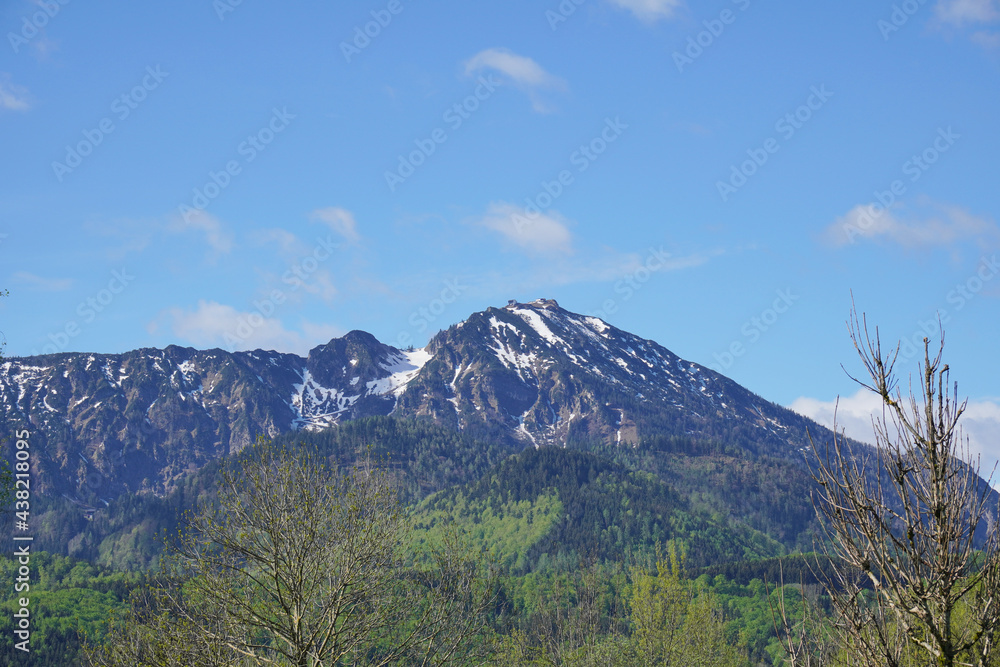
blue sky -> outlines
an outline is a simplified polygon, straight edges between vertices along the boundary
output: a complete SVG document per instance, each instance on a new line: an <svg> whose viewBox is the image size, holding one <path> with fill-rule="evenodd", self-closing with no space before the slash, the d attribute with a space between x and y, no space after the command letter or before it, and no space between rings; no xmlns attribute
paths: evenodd
<svg viewBox="0 0 1000 667"><path fill-rule="evenodd" d="M0 304L7 356L59 351L113 352L169 345L303 352L351 329L366 329L388 344L421 346L437 330L489 306L543 297L659 342L686 359L712 366L767 398L823 419L839 394L845 422L862 420L869 406L840 366L859 371L845 325L853 296L887 340L920 339L940 315L947 321L947 359L975 411L969 425L982 449L1000 424L1000 356L996 351L1000 281L996 155L1000 155L1000 2L993 0L910 0L906 2L766 3L755 0L594 0L475 2L264 3L254 0L181 0L164 4L13 0L0 4L0 285L11 292ZM917 357L904 350L904 372L916 369Z"/></svg>

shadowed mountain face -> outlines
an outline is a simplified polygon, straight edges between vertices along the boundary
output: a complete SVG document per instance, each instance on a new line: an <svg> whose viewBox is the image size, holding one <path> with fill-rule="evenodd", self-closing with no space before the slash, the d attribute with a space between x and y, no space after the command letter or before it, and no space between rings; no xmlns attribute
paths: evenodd
<svg viewBox="0 0 1000 667"><path fill-rule="evenodd" d="M6 432L25 427L31 432L36 489L50 495L64 495L92 508L125 492L166 493L185 475L214 459L241 449L260 435L271 437L291 431L324 429L355 418L390 414L405 418L429 418L445 426L522 445L632 445L669 436L740 443L747 457L766 455L801 462L807 427L826 436L825 429L762 399L715 372L683 360L656 343L619 330L601 320L572 313L545 299L482 311L436 335L424 350L404 351L383 344L365 332L355 331L312 350L307 357L273 352L198 351L190 348L142 349L118 355L72 353L6 360L0 367L0 419Z"/></svg>

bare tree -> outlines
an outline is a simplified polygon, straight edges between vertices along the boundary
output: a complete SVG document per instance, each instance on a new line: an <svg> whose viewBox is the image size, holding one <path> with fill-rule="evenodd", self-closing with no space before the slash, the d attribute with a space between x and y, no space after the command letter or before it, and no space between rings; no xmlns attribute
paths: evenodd
<svg viewBox="0 0 1000 667"><path fill-rule="evenodd" d="M857 382L882 398L882 415L873 419L877 447L856 449L842 432L822 449L813 444L816 461L814 476L820 488L814 500L825 531L827 555L831 557L834 573L824 578L836 612L834 621L843 648L851 657L851 664L890 666L916 664L985 666L993 650L1000 623L1000 563L993 520L996 516L996 496L979 475L979 461L972 459L958 423L967 403L958 401L957 385L950 385L949 366L942 363L944 333L936 357L930 358L930 341L924 338L925 356L921 369L919 396L911 389L904 399L893 370L900 348L884 355L877 331L871 337L865 317L853 309L849 324L850 336L871 380Z"/></svg>
<svg viewBox="0 0 1000 667"><path fill-rule="evenodd" d="M205 663L309 666L413 664L428 665L461 663L474 656L477 636L484 632L494 593L492 573L485 571L483 558L464 549L457 539L451 538L411 565L401 548L408 521L386 472L366 467L344 471L329 470L315 453L285 450L261 441L224 469L217 502L204 504L191 518L166 560L166 570L178 583L156 588L152 618L158 639L209 647L225 662ZM121 635L130 641L149 642L152 633L135 631ZM125 661L94 664L145 664Z"/></svg>

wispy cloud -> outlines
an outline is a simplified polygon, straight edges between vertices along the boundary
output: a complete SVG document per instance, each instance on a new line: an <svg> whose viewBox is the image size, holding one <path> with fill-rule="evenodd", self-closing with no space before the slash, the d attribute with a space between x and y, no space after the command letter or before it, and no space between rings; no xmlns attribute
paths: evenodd
<svg viewBox="0 0 1000 667"><path fill-rule="evenodd" d="M64 291L70 289L73 284L73 280L68 278L46 278L27 272L20 271L13 274L13 279L17 282L25 285L29 288L41 291Z"/></svg>
<svg viewBox="0 0 1000 667"><path fill-rule="evenodd" d="M964 241L974 241L984 249L1000 246L1000 228L995 221L973 215L962 207L946 204L933 205L923 219L916 219L901 207L888 210L878 204L864 204L856 207L827 227L822 234L823 242L834 247L841 247L867 240L877 240L896 244L906 248L929 247L949 247Z"/></svg>
<svg viewBox="0 0 1000 667"><path fill-rule="evenodd" d="M666 273L694 268L705 264L715 257L725 253L720 249L679 256L664 250L662 246L648 248L642 253L633 252L623 253L607 248L589 258L582 258L561 263L549 272L551 284L557 285L570 284L581 282L614 282L616 287L638 276L651 276L658 273Z"/></svg>
<svg viewBox="0 0 1000 667"><path fill-rule="evenodd" d="M568 227L568 221L556 211L550 211L546 213L528 212L523 208L506 202L493 202L484 216L477 221L479 225L497 232L510 243L530 255L568 254L573 252L572 235Z"/></svg>
<svg viewBox="0 0 1000 667"><path fill-rule="evenodd" d="M273 228L252 232L249 240L258 246L274 249L282 264L270 270L257 269L268 290L280 289L290 302L303 302L309 295L318 297L330 305L340 293L332 272L333 267L343 264L344 257L332 262L333 254L340 250L342 244L334 242L331 235L316 238L312 243L308 243L286 229Z"/></svg>
<svg viewBox="0 0 1000 667"><path fill-rule="evenodd" d="M940 0L935 7L936 15L942 22L957 26L962 26L979 23L990 23L1000 19L1000 0Z"/></svg>
<svg viewBox="0 0 1000 667"><path fill-rule="evenodd" d="M202 233L208 246L213 250L216 255L228 254L233 248L233 235L224 229L222 222L217 218L203 211L195 210L182 217L178 214L172 218L169 227L172 232L197 231Z"/></svg>
<svg viewBox="0 0 1000 667"><path fill-rule="evenodd" d="M1000 33L996 32L982 31L977 31L970 36L970 38L973 42L985 49L992 50L1000 49Z"/></svg>
<svg viewBox="0 0 1000 667"><path fill-rule="evenodd" d="M835 401L826 401L805 397L796 399L789 408L829 428L833 428L835 411L837 431L843 430L848 437L875 445L872 417L882 415L882 402L879 396L866 389L859 389L854 395L840 398L839 404ZM1000 458L1000 443L995 435L1000 432L1000 401L988 399L969 402L960 422L964 435L968 437L972 457L981 456L982 462L981 472L986 477ZM992 481L996 485L1000 480L995 477Z"/></svg>
<svg viewBox="0 0 1000 667"><path fill-rule="evenodd" d="M645 22L650 23L663 19L670 19L683 4L682 0L608 0L612 4L632 12L636 17Z"/></svg>
<svg viewBox="0 0 1000 667"><path fill-rule="evenodd" d="M334 325L318 324L303 321L300 326L301 331L288 330L278 318L266 318L256 311L240 311L231 306L213 301L200 300L195 309L171 308L163 311L146 328L155 335L163 328L187 344L202 348L217 347L234 350L264 349L303 355L315 346L327 343L332 338L343 335L343 331Z"/></svg>
<svg viewBox="0 0 1000 667"><path fill-rule="evenodd" d="M967 36L972 42L988 50L995 50L1000 48L1000 32L988 27L1000 20L1000 0L939 0L935 8L937 22L940 27L955 30L969 29L973 31Z"/></svg>
<svg viewBox="0 0 1000 667"><path fill-rule="evenodd" d="M360 240L360 236L357 230L357 223L352 213L342 208L334 207L329 207L313 211L310 215L310 219L314 221L319 221L325 224L333 231L340 235L346 240L352 243L356 243Z"/></svg>
<svg viewBox="0 0 1000 667"><path fill-rule="evenodd" d="M22 112L27 111L30 107L30 97L26 88L12 83L8 74L4 73L0 73L0 110L18 111Z"/></svg>
<svg viewBox="0 0 1000 667"><path fill-rule="evenodd" d="M108 221L100 220L85 221L82 228L90 235L104 237L110 240L109 244L101 244L106 246L105 252L108 258L116 261L124 258L132 254L137 254L142 252L153 243L155 237L162 232L164 223L160 220L140 220L123 218Z"/></svg>
<svg viewBox="0 0 1000 667"><path fill-rule="evenodd" d="M478 53L465 62L465 71L468 76L488 70L496 72L513 85L526 93L531 100L535 111L541 113L547 113L553 110L551 106L542 100L541 93L548 90L564 91L568 88L565 81L550 74L531 58L519 55L504 48L489 48Z"/></svg>

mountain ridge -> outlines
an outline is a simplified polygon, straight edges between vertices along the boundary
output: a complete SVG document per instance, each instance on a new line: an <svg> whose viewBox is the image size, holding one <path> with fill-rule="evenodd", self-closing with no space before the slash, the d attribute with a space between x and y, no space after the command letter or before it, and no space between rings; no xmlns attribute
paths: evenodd
<svg viewBox="0 0 1000 667"><path fill-rule="evenodd" d="M27 427L40 445L34 467L40 490L97 508L123 493L167 493L186 475L214 459L239 451L260 436L329 428L354 419L375 416L422 418L482 436L503 439L513 445L634 446L647 439L670 436L741 441L752 455L769 454L795 460L808 445L807 428L825 434L824 428L760 397L712 370L682 359L657 343L625 332L600 319L566 311L553 300L543 299L480 311L433 336L425 348L402 350L382 343L367 332L355 330L312 349L307 356L260 350L232 352L185 347L145 348L116 355L73 353L4 359L0 367L0 419L7 428Z"/></svg>

